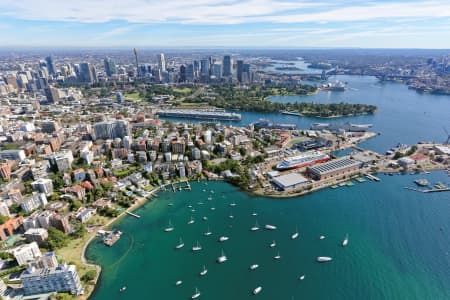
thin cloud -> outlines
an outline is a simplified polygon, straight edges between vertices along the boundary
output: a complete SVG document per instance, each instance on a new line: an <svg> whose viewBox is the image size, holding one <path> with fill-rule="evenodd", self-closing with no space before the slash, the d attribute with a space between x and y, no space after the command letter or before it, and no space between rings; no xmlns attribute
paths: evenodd
<svg viewBox="0 0 450 300"><path fill-rule="evenodd" d="M189 1L181 0L170 0L166 1L154 0L81 0L77 1L43 0L38 1L32 0L3 0L0 4L0 14L18 19L31 20L79 22L86 23L102 23L114 20L122 20L132 23L159 23L166 22L183 24L218 25L266 22L274 23L337 22L359 21L377 19L450 17L450 2L441 0L427 1L392 2L387 3L363 2L336 3L324 1L264 0L193 0Z"/></svg>

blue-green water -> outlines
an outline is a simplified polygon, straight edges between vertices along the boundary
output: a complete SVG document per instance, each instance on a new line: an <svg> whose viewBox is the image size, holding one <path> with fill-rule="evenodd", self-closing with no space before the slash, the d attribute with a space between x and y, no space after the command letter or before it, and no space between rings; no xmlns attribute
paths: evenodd
<svg viewBox="0 0 450 300"><path fill-rule="evenodd" d="M223 182L193 183L193 191L161 192L157 200L147 203L136 211L140 219L127 216L114 226L125 233L122 239L111 248L104 247L98 239L88 247L87 255L89 259L103 266L103 270L98 287L92 299L189 299L197 286L202 294L200 299L246 299L252 297L251 291L258 286L264 287L258 299L353 299L450 299L450 198L448 193L425 194L404 190L403 186L413 186L412 179L425 176L431 182L441 181L449 183L449 177L442 171L427 175L381 176L382 183L367 182L334 190L328 189L298 199L276 200L250 196ZM275 231L249 231L257 219L261 228L266 224L274 224L279 228ZM316 256L332 256L333 262L321 264L315 262ZM223 248L229 260L222 265L215 262ZM194 253L191 249L197 239L203 247L202 251ZM163 232L170 218L175 228L173 232ZM180 250L173 249L181 236L186 246ZM347 232L349 236L349 245L344 248L339 245ZM297 225L301 236L293 241L290 237ZM198 276L204 264L209 269L205 277ZM231 238L221 244L217 239L224 234ZM208 237L203 235L209 225L213 235ZM259 263L259 269L250 271L248 266ZM273 239L278 243L275 249L268 246ZM192 215L196 221L193 225L186 224ZM277 261L272 258L279 252L282 258ZM175 287L176 280L183 280L182 286ZM118 292L121 286L128 286L125 292ZM306 275L303 281L296 279L302 274ZM318 240L320 235L326 236L325 240ZM237 203L235 207L230 206L231 201ZM259 213L257 217L252 216L253 212ZM192 214L190 204L196 211ZM201 220L206 215L209 221Z"/></svg>
<svg viewBox="0 0 450 300"><path fill-rule="evenodd" d="M247 299L254 288L261 285L264 289L257 297L261 299L369 299L450 299L450 193L423 194L405 190L403 186L412 186L415 178L426 176L430 183L440 181L450 183L449 177L443 172L435 172L428 175L382 176L382 183L367 182L350 187L324 190L304 197L285 200L276 200L250 196L225 183L193 183L193 191L160 193L158 200L146 204L135 212L143 217L137 219L127 216L114 226L125 233L123 238L111 248L104 247L98 239L88 247L87 257L104 268L98 287L91 299L189 299L197 286L202 294L200 299ZM291 102L296 101L368 103L379 106L379 112L375 115L344 118L337 120L374 124L373 130L382 134L366 142L361 146L382 152L399 143L415 143L421 140L443 141L446 137L442 127L450 128L450 97L422 94L407 89L405 85L393 83L379 83L374 77L338 76L334 79L348 82L348 90L344 92L324 92L308 97L273 97L273 101ZM276 122L295 123L301 128L309 128L310 123L324 120L283 115L243 112L242 126L264 117ZM278 230L250 232L249 228L256 222L252 212L257 212L259 225L270 223L278 226ZM223 249L230 260L220 266L215 261ZM315 263L316 256L332 256L334 261L324 264ZM204 249L196 254L190 250L197 239ZM176 229L169 234L163 231L170 218ZM347 232L351 238L347 248L339 246ZM289 238L297 225L301 236L296 241ZM186 246L177 252L174 248L181 236ZM205 264L209 273L202 278L198 275ZM230 236L230 240L223 243L217 241L220 235ZM203 236L208 224L214 235L207 237ZM268 245L275 238L278 248L272 249ZM250 272L249 265L260 264L258 269ZM194 224L186 225L191 215L196 219ZM273 259L278 250L282 258L278 261ZM175 287L176 280L183 280L183 286ZM307 277L302 282L296 278L303 274ZM121 286L128 286L125 292L118 292ZM238 204L232 209L229 205L232 200ZM188 205L192 205L197 212L191 213ZM207 222L202 220L203 215L209 217ZM211 202L207 200L209 194L214 198ZM324 240L317 239L321 235L327 236ZM235 219L228 218L231 212Z"/></svg>
<svg viewBox="0 0 450 300"><path fill-rule="evenodd" d="M272 97L271 101L286 102L303 102L336 103L342 102L372 104L377 106L379 110L377 114L333 119L325 119L285 115L274 113L240 112L242 116L242 122L230 124L242 126L255 122L262 118L281 123L293 123L302 129L309 129L311 124L315 122L340 122L367 123L373 124L373 131L381 133L381 135L362 144L362 146L382 153L399 143L413 144L422 141L428 141L445 142L446 136L443 127L450 128L450 96L427 94L421 94L409 89L404 84L396 83L381 83L375 77L367 76L336 76L329 78L330 83L336 80L348 83L348 89L344 92L323 92L310 96L282 96ZM187 121L182 119L178 121Z"/></svg>

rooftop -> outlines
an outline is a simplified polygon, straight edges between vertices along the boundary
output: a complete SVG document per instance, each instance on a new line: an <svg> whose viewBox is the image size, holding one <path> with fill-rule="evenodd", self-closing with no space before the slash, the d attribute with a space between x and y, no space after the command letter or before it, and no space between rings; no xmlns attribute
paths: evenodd
<svg viewBox="0 0 450 300"><path fill-rule="evenodd" d="M344 157L345 158L341 158L309 167L309 170L314 173L321 174L325 174L336 171L346 169L350 167L359 166L360 162Z"/></svg>

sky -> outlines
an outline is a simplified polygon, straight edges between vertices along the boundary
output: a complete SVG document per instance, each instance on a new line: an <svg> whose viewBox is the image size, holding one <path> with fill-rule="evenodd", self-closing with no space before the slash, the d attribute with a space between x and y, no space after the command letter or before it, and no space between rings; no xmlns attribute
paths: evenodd
<svg viewBox="0 0 450 300"><path fill-rule="evenodd" d="M373 48L450 48L450 0L433 0L425 1L403 0L380 1L342 0L328 1L320 0L68 0L0 0L0 47L159 47L182 48L187 47L210 48L223 47L250 48L254 47L269 48L303 48L316 47L323 48L346 47Z"/></svg>

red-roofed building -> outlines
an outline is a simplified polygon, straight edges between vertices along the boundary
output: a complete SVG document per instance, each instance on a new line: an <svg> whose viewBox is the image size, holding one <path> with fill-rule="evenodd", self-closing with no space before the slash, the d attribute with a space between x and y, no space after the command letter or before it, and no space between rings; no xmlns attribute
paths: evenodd
<svg viewBox="0 0 450 300"><path fill-rule="evenodd" d="M414 163L425 163L429 162L429 158L428 156L421 153L417 153L415 154L414 154L410 156L408 156L416 162Z"/></svg>
<svg viewBox="0 0 450 300"><path fill-rule="evenodd" d="M18 216L18 217L10 219L0 226L0 240L4 241L7 237L13 235L17 230L23 223L23 216Z"/></svg>
<svg viewBox="0 0 450 300"><path fill-rule="evenodd" d="M88 181L84 181L80 183L81 186L88 190L90 190L94 188L92 184Z"/></svg>

